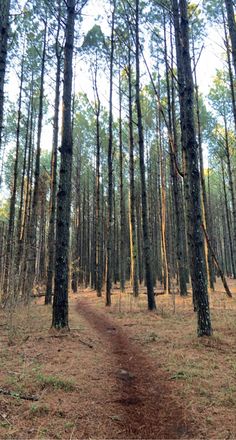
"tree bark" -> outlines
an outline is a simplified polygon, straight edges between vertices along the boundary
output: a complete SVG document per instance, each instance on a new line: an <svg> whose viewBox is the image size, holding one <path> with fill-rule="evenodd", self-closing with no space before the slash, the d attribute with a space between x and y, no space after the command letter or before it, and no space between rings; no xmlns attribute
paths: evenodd
<svg viewBox="0 0 236 440"><path fill-rule="evenodd" d="M228 200L227 195L225 177L224 166L223 159L221 159L221 163L222 177L223 183L224 201L226 216L227 226L228 232L227 237L228 235L229 250L231 251L227 253L230 254L230 257L232 269L232 274L235 279L236 277L235 258L234 254L235 250L233 244L231 222L229 208Z"/></svg>
<svg viewBox="0 0 236 440"><path fill-rule="evenodd" d="M124 188L123 165L123 148L122 125L122 101L121 78L121 67L120 65L119 74L119 176L120 198L120 235L119 246L120 260L119 264L120 266L119 270L120 274L120 290L123 292L125 289L125 274L126 262L125 239L125 207Z"/></svg>
<svg viewBox="0 0 236 440"><path fill-rule="evenodd" d="M3 119L4 97L4 84L6 67L7 53L8 32L9 28L9 18L10 4L10 0L1 0L0 5L0 152L1 150L2 141Z"/></svg>
<svg viewBox="0 0 236 440"><path fill-rule="evenodd" d="M129 105L128 103L129 111L129 175L129 220L130 242L130 278L134 296L137 297L139 293L138 279L138 275L137 236L136 228L135 209L135 201L136 197L135 190L135 182L134 159L134 145L133 122L133 110L132 87L132 81L131 58L131 49L129 45L128 52L128 97Z"/></svg>
<svg viewBox="0 0 236 440"><path fill-rule="evenodd" d="M36 152L34 174L34 185L32 201L32 206L30 219L28 233L28 255L26 279L25 291L24 294L25 298L25 302L28 302L34 283L35 279L36 262L37 252L37 222L38 218L39 196L40 172L41 148L42 122L43 124L43 107L44 91L45 69L46 53L47 31L47 22L45 22L43 41L40 84L39 97L38 123L37 130L37 139Z"/></svg>
<svg viewBox="0 0 236 440"><path fill-rule="evenodd" d="M226 9L227 13L227 17L231 42L232 50L232 56L235 74L236 77L236 27L235 14L233 0L225 0Z"/></svg>
<svg viewBox="0 0 236 440"><path fill-rule="evenodd" d="M112 273L112 242L113 220L113 165L112 161L113 145L113 100L112 102L113 94L113 72L114 50L114 34L115 16L116 2L114 1L112 16L111 41L110 66L110 79L109 102L109 130L108 153L108 217L107 240L107 262L106 285L106 306L110 306L111 304Z"/></svg>
<svg viewBox="0 0 236 440"><path fill-rule="evenodd" d="M210 240L209 236L210 226L210 219L208 211L207 195L206 191L206 187L204 173L203 149L202 142L202 136L200 114L199 101L199 97L197 80L196 65L195 52L194 39L193 42L193 55L194 75L195 97L196 108L197 120L197 125L198 145L199 149L200 169L201 190L202 198L202 213L206 230L205 236L209 239L206 238L206 255L207 273L209 278L210 288L214 290L214 285L215 279L214 268L212 258L212 253L209 247Z"/></svg>
<svg viewBox="0 0 236 440"><path fill-rule="evenodd" d="M54 109L53 132L53 142L51 162L51 183L50 206L49 231L48 232L48 256L47 277L47 281L45 297L45 304L51 304L52 300L53 282L54 271L55 249L55 235L56 213L56 204L57 182L57 153L58 147L59 125L59 116L60 94L60 90L61 54L61 50L59 46L59 33L61 24L59 19L59 22L57 31L56 46L56 75L55 94Z"/></svg>
<svg viewBox="0 0 236 440"><path fill-rule="evenodd" d="M9 292L11 273L13 257L12 251L14 243L13 242L14 239L15 221L16 199L17 193L18 165L19 161L20 145L20 134L22 113L22 94L23 90L24 70L24 54L23 56L21 66L20 85L18 111L17 121L16 136L16 153L15 158L13 179L12 186L12 192L10 202L10 206L9 219L7 239L6 252L5 269L3 291L3 296L2 300L4 304L7 301ZM11 284L12 292L14 291L13 280L11 280Z"/></svg>
<svg viewBox="0 0 236 440"><path fill-rule="evenodd" d="M101 233L101 213L100 204L101 206L100 185L101 150L100 131L100 118L101 106L97 83L97 72L98 68L96 59L95 71L94 80L94 87L96 99L96 111L95 109L96 117L96 180L95 184L96 196L95 226L95 268L96 276L95 285L98 297L102 297L102 267L100 259Z"/></svg>
<svg viewBox="0 0 236 440"><path fill-rule="evenodd" d="M59 186L57 197L57 212L56 235L55 266L55 271L54 294L53 304L52 327L59 329L64 328L68 328L68 289L69 267L69 245L71 198L71 193L72 155L73 151L72 132L72 120L71 116L72 104L72 73L74 38L75 17L76 13L75 8L76 4L76 0L67 0L67 13L65 33L64 71L63 103L61 159Z"/></svg>
<svg viewBox="0 0 236 440"><path fill-rule="evenodd" d="M148 309L152 310L156 309L153 284L153 279L151 267L151 251L149 233L147 201L146 181L145 172L144 147L143 125L142 120L142 114L140 96L140 64L139 56L140 52L139 29L139 0L136 0L135 5L135 39L136 49L135 53L136 59L136 82L135 86L136 90L136 103L138 126L139 159L140 167L141 185L142 207L143 236L144 244L145 271L146 275L146 281L148 301Z"/></svg>
<svg viewBox="0 0 236 440"><path fill-rule="evenodd" d="M188 224L189 246L190 266L193 295L196 307L198 321L197 336L210 336L212 333L209 304L208 298L206 269L204 249L204 240L202 228L202 217L200 197L200 177L198 159L198 153L195 129L194 114L194 89L189 46L189 29L186 0L172 0L177 50L177 62L178 78L180 86L179 94L180 98L181 116L181 126L183 147L186 164L187 193L188 213Z"/></svg>

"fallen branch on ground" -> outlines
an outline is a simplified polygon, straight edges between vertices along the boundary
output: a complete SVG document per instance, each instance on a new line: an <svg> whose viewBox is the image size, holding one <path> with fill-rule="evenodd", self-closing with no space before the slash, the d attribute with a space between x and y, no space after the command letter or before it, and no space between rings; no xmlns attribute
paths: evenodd
<svg viewBox="0 0 236 440"><path fill-rule="evenodd" d="M40 399L36 396L32 395L23 394L13 391L2 388L0 388L0 394L7 395L12 397L21 399L26 400L34 401L38 401Z"/></svg>
<svg viewBox="0 0 236 440"><path fill-rule="evenodd" d="M71 333L61 333L63 334L57 333L59 334L51 334L48 336L40 336L36 339L56 338L63 338L67 337L71 335ZM92 346L91 344L86 342L87 341L84 341L79 338L78 337L78 341L83 344L89 347L89 348L93 348L93 344ZM74 335L72 336L77 338L77 336L76 334L72 334Z"/></svg>
<svg viewBox="0 0 236 440"><path fill-rule="evenodd" d="M80 339L79 338L79 342L89 347L89 348L93 348L93 345L90 344Z"/></svg>

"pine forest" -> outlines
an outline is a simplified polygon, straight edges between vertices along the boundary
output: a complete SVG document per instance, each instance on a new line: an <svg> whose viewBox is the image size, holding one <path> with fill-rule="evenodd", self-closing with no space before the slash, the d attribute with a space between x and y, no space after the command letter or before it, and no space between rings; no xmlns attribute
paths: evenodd
<svg viewBox="0 0 236 440"><path fill-rule="evenodd" d="M0 0L0 439L236 439L236 164L236 2L231 0Z"/></svg>

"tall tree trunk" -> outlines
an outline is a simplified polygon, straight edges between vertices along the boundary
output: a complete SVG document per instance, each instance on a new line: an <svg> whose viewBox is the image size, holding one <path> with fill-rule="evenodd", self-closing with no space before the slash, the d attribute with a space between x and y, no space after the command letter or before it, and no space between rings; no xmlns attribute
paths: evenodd
<svg viewBox="0 0 236 440"><path fill-rule="evenodd" d="M62 328L68 328L68 289L69 267L69 243L70 221L71 199L71 193L72 155L73 151L72 134L72 120L71 116L72 104L72 80L73 76L72 71L73 57L74 37L75 15L76 0L67 0L67 13L65 33L64 71L63 103L62 124L62 134L61 157L59 187L57 197L57 211L56 234L55 265L55 270L54 293L53 304L52 327L59 329Z"/></svg>
<svg viewBox="0 0 236 440"><path fill-rule="evenodd" d="M232 56L235 74L235 78L236 76L236 24L235 17L234 4L233 0L225 0L225 2L227 13L227 17L231 42L232 50Z"/></svg>
<svg viewBox="0 0 236 440"><path fill-rule="evenodd" d="M45 284L46 278L46 224L47 202L46 197L47 189L47 185L45 185L43 174L40 180L40 208L39 231L39 236L38 251L36 269L36 278L37 284ZM45 180L47 183L47 178Z"/></svg>
<svg viewBox="0 0 236 440"><path fill-rule="evenodd" d="M21 227L19 230L20 236L19 234L18 241L19 239L16 261L19 267L18 271L19 275L18 284L19 284L18 291L24 295L27 273L28 244L29 236L28 236L31 206L32 183L33 165L34 148L33 141L33 133L35 129L35 114L33 94L33 75L32 78L32 83L30 112L29 133L28 145L27 160L27 164L24 200L24 204L22 208L22 222Z"/></svg>
<svg viewBox="0 0 236 440"><path fill-rule="evenodd" d="M0 5L0 150L1 152L2 139L3 119L4 97L4 83L6 67L7 51L8 34L9 22L10 0L1 0Z"/></svg>
<svg viewBox="0 0 236 440"><path fill-rule="evenodd" d="M177 62L178 78L180 87L179 94L180 98L182 139L186 165L187 192L189 248L191 279L198 320L197 336L209 336L212 334L210 314L207 287L207 281L204 248L204 240L202 228L202 217L200 197L200 180L197 145L194 118L194 89L189 46L189 29L187 9L187 4L186 0L172 0L177 51Z"/></svg>
<svg viewBox="0 0 236 440"><path fill-rule="evenodd" d="M141 186L142 204L142 216L143 228L144 250L146 282L147 289L148 303L148 309L152 310L156 309L153 284L153 278L151 268L151 250L149 234L149 228L147 210L147 199L146 182L145 171L144 148L144 140L143 131L142 114L140 96L140 64L139 56L140 52L139 29L139 0L136 0L135 5L135 41L136 49L135 53L136 59L136 103L138 126L139 157L140 165Z"/></svg>
<svg viewBox="0 0 236 440"><path fill-rule="evenodd" d="M109 130L108 153L108 219L107 242L107 263L106 286L106 306L110 306L111 304L112 273L112 242L113 220L113 166L112 162L113 142L113 100L112 102L113 94L113 72L114 50L114 30L115 18L116 2L114 1L112 16L111 39L110 69L110 79L109 102Z"/></svg>
<svg viewBox="0 0 236 440"><path fill-rule="evenodd" d="M61 59L61 53L59 52L58 41L57 43L57 58L56 79L55 96L54 109L53 132L53 144L51 162L51 183L50 206L49 231L48 232L48 256L47 277L47 281L45 299L45 304L51 304L52 299L53 281L54 268L55 250L55 234L56 212L56 203L57 181L57 154L58 146L59 124L59 115L60 93L60 81Z"/></svg>
<svg viewBox="0 0 236 440"><path fill-rule="evenodd" d="M170 161L170 169L173 186L174 211L176 222L176 250L178 265L178 277L180 292L181 296L187 296L186 273L184 257L184 239L185 235L184 214L183 208L181 211L182 187L175 160L177 160L177 136L176 129L175 106L175 94L173 78L172 79L171 89L170 86L170 80L169 78L170 74L168 66L167 40L166 36L166 26L164 27L165 33L165 56L166 78L167 91L168 113L169 137L172 137L169 139ZM173 70L173 56L172 29L170 29L171 39L171 67Z"/></svg>
<svg viewBox="0 0 236 440"><path fill-rule="evenodd" d="M123 149L122 126L122 101L121 78L121 66L119 72L119 177L120 199L120 236L119 245L120 263L119 261L120 269L119 271L120 275L120 288L122 292L125 290L125 272L126 262L125 239L125 208L124 189L123 166Z"/></svg>
<svg viewBox="0 0 236 440"><path fill-rule="evenodd" d="M101 233L101 213L100 204L101 206L100 185L101 150L100 131L100 118L101 106L97 83L97 69L98 71L97 62L97 58L96 61L94 80L94 87L96 99L96 111L95 109L96 116L96 179L95 183L96 199L95 224L95 256L96 276L95 285L98 297L102 297L102 265L100 259Z"/></svg>
<svg viewBox="0 0 236 440"><path fill-rule="evenodd" d="M45 69L46 52L47 32L47 22L45 22L43 41L43 48L42 53L40 85L39 96L39 105L38 120L37 135L36 156L35 160L34 179L34 186L32 202L32 207L30 220L29 227L28 251L27 274L27 280L25 294L25 301L29 301L29 296L34 284L35 276L36 263L37 251L37 228L38 212L39 198L40 170L41 148L42 122L43 124L43 107L44 91Z"/></svg>
<svg viewBox="0 0 236 440"><path fill-rule="evenodd" d="M133 122L133 110L132 87L132 81L131 58L131 49L129 45L128 52L128 97L129 105L129 146L129 219L130 241L130 278L134 296L137 297L139 292L138 281L138 275L137 236L136 230L135 207L135 201L136 197L135 192L135 182L134 159L134 145Z"/></svg>
<svg viewBox="0 0 236 440"><path fill-rule="evenodd" d="M10 285L9 284L11 278L11 283L13 283L13 279L11 277L12 261L14 261L13 257L12 252L14 245L13 240L14 242L15 219L16 199L17 191L18 169L19 158L20 148L20 135L22 112L22 97L24 74L24 54L23 56L21 66L20 85L18 111L17 121L16 136L16 153L15 158L13 179L12 186L12 192L10 202L9 222L8 226L7 243L6 250L5 269L3 291L3 302L7 302L8 294L10 293L9 289ZM14 290L14 286L11 284L12 291Z"/></svg>
<svg viewBox="0 0 236 440"><path fill-rule="evenodd" d="M27 182L25 180L26 174L27 168L26 170L27 164L27 154L29 149L30 129L30 125L33 111L32 108L33 96L32 98L33 90L33 83L32 81L31 86L29 101L28 106L28 112L26 126L26 132L24 150L24 154L22 174L21 178L20 201L17 223L17 249L15 259L16 268L20 268L19 267L21 256L21 243L23 224L23 209L24 205L25 187L27 186Z"/></svg>
<svg viewBox="0 0 236 440"><path fill-rule="evenodd" d="M236 276L235 264L234 255L234 250L232 236L231 226L231 222L228 204L228 200L227 195L225 178L224 165L222 158L221 160L222 179L223 183L224 201L224 202L226 217L226 218L228 233L227 233L229 245L227 248L229 247L230 252L227 254L230 254L230 257L233 275L234 279ZM227 258L226 261L227 263Z"/></svg>
<svg viewBox="0 0 236 440"><path fill-rule="evenodd" d="M163 269L164 290L166 294L169 290L168 285L168 273L169 273L167 256L166 235L166 168L165 157L162 144L161 125L160 113L159 111L158 134L159 147L160 167L160 190L161 200L160 209L161 219L160 217L161 223L161 241Z"/></svg>
<svg viewBox="0 0 236 440"><path fill-rule="evenodd" d="M232 224L233 236L233 266L236 267L236 204L233 177L231 159L230 152L229 137L228 132L228 128L227 124L226 115L224 115L224 119L225 139L225 144L226 160L227 168L229 183L229 187L231 199L232 213L233 220ZM234 279L236 274L234 272Z"/></svg>
<svg viewBox="0 0 236 440"><path fill-rule="evenodd" d="M168 284L169 278L168 276L169 272L167 254L167 249L166 228L166 184L165 161L163 157L162 147L160 148L161 160L161 165L160 169L161 175L161 225L162 247L162 254L164 282L164 289L165 293L167 293L169 289Z"/></svg>
<svg viewBox="0 0 236 440"><path fill-rule="evenodd" d="M231 95L232 103L232 108L234 119L235 131L236 133L236 99L235 92L234 77L232 69L232 65L230 47L229 39L227 29L225 17L224 8L222 4L222 14L224 30L225 43L227 58L228 70L229 74L230 86Z"/></svg>
<svg viewBox="0 0 236 440"><path fill-rule="evenodd" d="M200 166L201 193L202 195L202 206L203 224L205 225L206 231L205 237L206 241L206 254L207 272L209 279L211 289L215 290L214 289L215 276L214 273L214 267L212 257L210 241L209 235L210 227L210 219L208 211L207 195L206 191L206 187L204 173L203 149L202 142L202 136L200 115L199 100L198 86L197 81L196 62L195 53L194 38L193 40L193 55L194 75L195 97L196 106L197 122L197 132L199 152Z"/></svg>

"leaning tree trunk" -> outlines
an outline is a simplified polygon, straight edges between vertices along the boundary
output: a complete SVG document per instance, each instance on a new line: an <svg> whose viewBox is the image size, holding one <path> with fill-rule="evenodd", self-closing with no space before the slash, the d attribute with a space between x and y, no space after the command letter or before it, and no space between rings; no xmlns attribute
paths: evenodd
<svg viewBox="0 0 236 440"><path fill-rule="evenodd" d="M180 74L179 82L184 81L180 86L181 127L183 146L186 164L187 193L188 211L188 218L189 250L192 287L198 319L198 336L210 336L212 332L208 297L206 269L204 249L204 240L202 228L202 217L200 195L200 179L197 142L196 138L194 116L194 89L189 46L189 29L187 9L187 0L172 0L177 49L177 69Z"/></svg>
<svg viewBox="0 0 236 440"><path fill-rule="evenodd" d="M210 226L210 221L208 205L207 198L206 187L204 173L203 146L202 145L202 134L200 113L199 98L196 68L197 68L195 54L195 46L193 41L192 50L193 48L193 54L194 76L195 98L196 111L197 121L197 135L198 139L200 171L200 176L202 196L202 213L207 235L203 234L208 237L208 241L206 238L206 257L207 271L209 278L210 288L214 290L215 275L212 256L212 253L209 246L210 240L209 236Z"/></svg>
<svg viewBox="0 0 236 440"><path fill-rule="evenodd" d="M56 235L55 266L55 272L54 293L53 306L52 327L59 329L62 328L68 328L68 295L69 261L69 237L70 225L71 193L72 155L73 150L72 135L72 120L71 116L72 100L72 73L73 53L74 39L75 13L76 0L67 0L67 14L65 34L64 78L63 99L62 130L61 160L60 171L59 189L57 196L57 212Z"/></svg>
<svg viewBox="0 0 236 440"><path fill-rule="evenodd" d="M230 255L231 265L232 269L231 274L235 279L236 273L234 261L234 249L232 237L231 222L228 204L228 200L227 195L225 177L224 166L223 159L221 159L222 180L223 186L224 200L226 223L228 231L227 232L228 241L228 245L226 246L228 251L228 255ZM226 267L228 266L227 263L227 257L226 260Z"/></svg>
<svg viewBox="0 0 236 440"><path fill-rule="evenodd" d="M1 150L2 139L3 119L4 93L4 83L6 67L7 51L8 32L9 22L10 0L1 0L0 5L0 152Z"/></svg>
<svg viewBox="0 0 236 440"><path fill-rule="evenodd" d="M136 103L138 126L139 157L140 165L141 186L142 206L142 213L144 248L145 269L146 277L146 281L148 301L148 309L152 310L156 309L153 284L153 279L151 267L151 251L149 233L149 228L147 210L147 197L146 182L145 171L144 148L144 142L143 129L142 116L140 94L140 64L139 56L140 52L139 29L139 0L136 0L135 21L135 36L136 50L135 54L136 58Z"/></svg>

